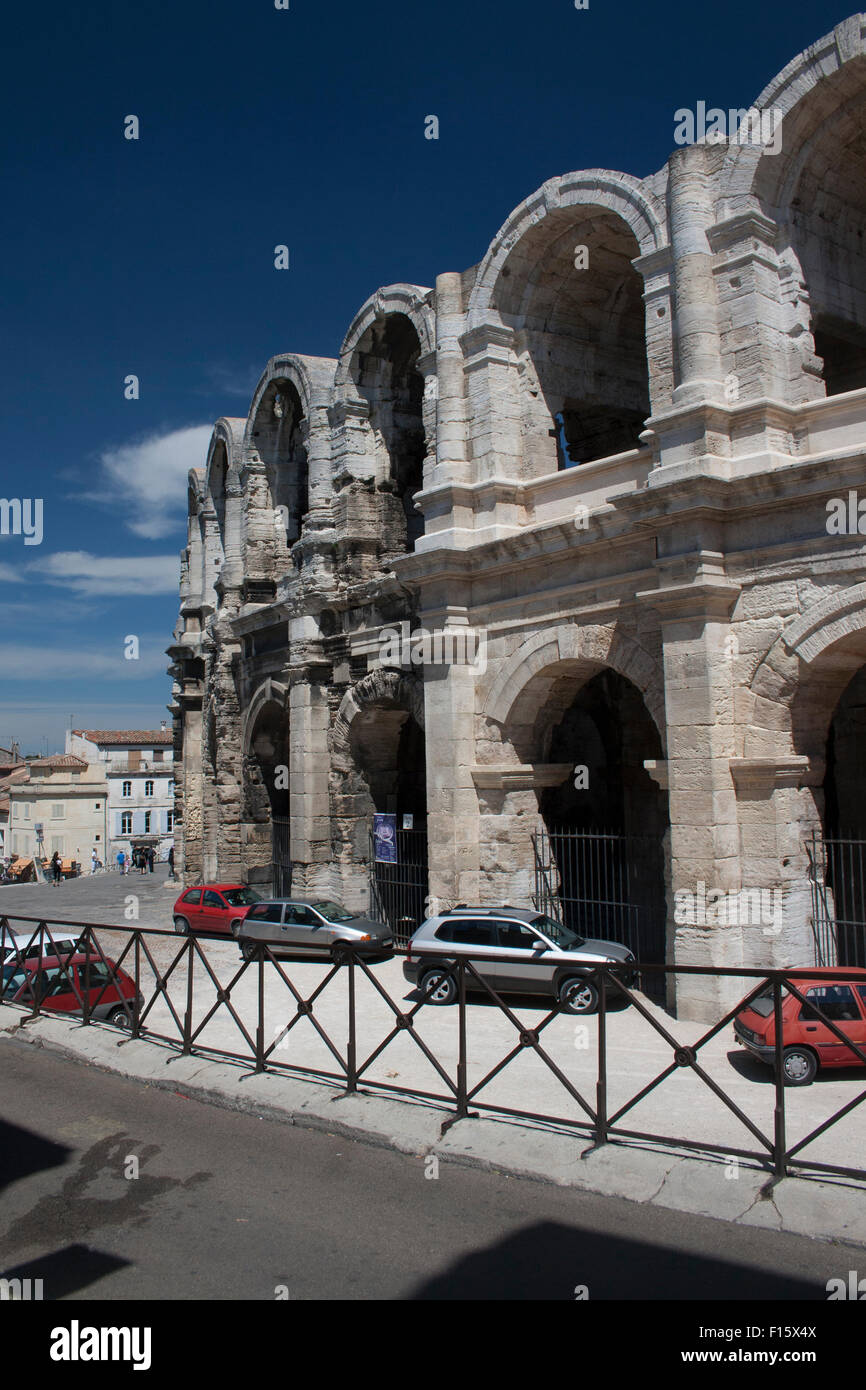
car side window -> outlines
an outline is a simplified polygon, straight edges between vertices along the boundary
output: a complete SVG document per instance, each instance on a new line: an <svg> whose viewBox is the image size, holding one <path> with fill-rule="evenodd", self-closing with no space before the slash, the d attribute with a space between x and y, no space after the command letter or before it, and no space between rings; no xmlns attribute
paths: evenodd
<svg viewBox="0 0 866 1390"><path fill-rule="evenodd" d="M214 891L205 889L202 906L208 906L220 909L224 909L226 905L220 895Z"/></svg>
<svg viewBox="0 0 866 1390"><path fill-rule="evenodd" d="M436 932L437 939L465 945L492 946L496 944L495 930L492 922L484 920L472 920L453 923L445 923Z"/></svg>
<svg viewBox="0 0 866 1390"><path fill-rule="evenodd" d="M74 968L69 968L66 975L58 968L48 969L39 976L39 995L41 1000L57 997L66 994L72 995L77 982Z"/></svg>
<svg viewBox="0 0 866 1390"><path fill-rule="evenodd" d="M850 986L844 985L817 986L806 991L805 997L809 1002L801 1007L800 1020L823 1021L816 1010L820 1010L824 1017L834 1022L859 1020L860 1014Z"/></svg>
<svg viewBox="0 0 866 1390"><path fill-rule="evenodd" d="M202 890L199 888L190 890L183 896L182 900L184 903L188 903L192 905L199 905L200 903Z"/></svg>
<svg viewBox="0 0 866 1390"><path fill-rule="evenodd" d="M253 920L279 923L282 919L282 904L273 904L263 903L254 906L248 914L246 920L251 921Z"/></svg>
<svg viewBox="0 0 866 1390"><path fill-rule="evenodd" d="M541 939L529 928L519 922L509 921L499 921L497 925L499 946L511 950L533 950Z"/></svg>
<svg viewBox="0 0 866 1390"><path fill-rule="evenodd" d="M309 907L302 905L296 905L287 909L286 920L298 925L307 926L316 926L321 924L319 918L312 911Z"/></svg>

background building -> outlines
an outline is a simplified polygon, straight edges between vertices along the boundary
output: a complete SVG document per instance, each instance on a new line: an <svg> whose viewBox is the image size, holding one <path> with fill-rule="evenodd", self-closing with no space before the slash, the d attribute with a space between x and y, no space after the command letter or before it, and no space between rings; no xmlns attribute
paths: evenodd
<svg viewBox="0 0 866 1390"><path fill-rule="evenodd" d="M174 798L173 735L164 727L160 730L72 730L67 733L66 750L99 765L107 782L108 791L107 812L109 853L108 864L113 867L119 850L132 854L134 848L154 849L158 859L166 859L174 841Z"/></svg>
<svg viewBox="0 0 866 1390"><path fill-rule="evenodd" d="M205 468L191 472L179 624L171 647L178 817L184 874L318 890L390 915L455 902L547 904L581 931L630 940L644 960L736 966L866 961L866 856L845 853L843 840L866 848L862 790L866 758L866 569L857 488L866 514L866 184L856 176L866 152L866 18L855 14L792 61L754 102L773 141L743 135L735 112L721 140L682 145L648 178L592 169L552 178L514 210L476 267L438 276L434 287L397 284L377 290L357 313L334 360L287 354L269 360L246 418L217 421ZM390 633L404 630L479 638L460 660L394 656ZM740 986L678 978L669 1001L699 1017ZM398 865L376 865L369 834L375 812L397 816Z"/></svg>
<svg viewBox="0 0 866 1390"><path fill-rule="evenodd" d="M65 753L29 760L21 780L9 780L8 791L10 810L7 853L29 858L38 856L50 858L56 850L63 857L77 860L88 873L94 848L100 861L105 861L107 840L107 784L104 769L98 764L89 764L83 759Z"/></svg>

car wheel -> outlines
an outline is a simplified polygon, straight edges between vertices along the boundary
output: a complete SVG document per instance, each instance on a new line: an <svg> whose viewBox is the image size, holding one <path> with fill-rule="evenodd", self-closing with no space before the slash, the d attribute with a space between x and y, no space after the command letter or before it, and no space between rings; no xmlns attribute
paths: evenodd
<svg viewBox="0 0 866 1390"><path fill-rule="evenodd" d="M237 939L241 925L241 918L231 923L230 931L233 938Z"/></svg>
<svg viewBox="0 0 866 1390"><path fill-rule="evenodd" d="M430 1004L441 1006L453 1004L457 997L457 986L453 976L441 969L435 968L426 971L420 978L419 987L422 993L426 996L424 1002Z"/></svg>
<svg viewBox="0 0 866 1390"><path fill-rule="evenodd" d="M253 940L244 940L241 944L241 953L244 960L249 961L255 959L258 943Z"/></svg>
<svg viewBox="0 0 866 1390"><path fill-rule="evenodd" d="M186 935L189 933L189 923L183 916L174 916L174 928L177 934Z"/></svg>
<svg viewBox="0 0 866 1390"><path fill-rule="evenodd" d="M809 1049L804 1047L793 1046L785 1049L783 1053L782 1068L785 1085L794 1086L802 1086L811 1084L817 1073L818 1068L816 1055Z"/></svg>
<svg viewBox="0 0 866 1390"><path fill-rule="evenodd" d="M131 1021L125 1009L118 1007L111 1012L108 1016L107 1021L112 1025L119 1028L128 1029L131 1027Z"/></svg>
<svg viewBox="0 0 866 1390"><path fill-rule="evenodd" d="M332 944L331 951L331 956L334 963L338 965L347 965L354 959L353 954L345 942L336 941Z"/></svg>
<svg viewBox="0 0 866 1390"><path fill-rule="evenodd" d="M565 1011L572 1014L589 1014L595 1012L598 1006L598 991L592 982L582 977L573 977L563 981L559 988L558 995L560 1003Z"/></svg>

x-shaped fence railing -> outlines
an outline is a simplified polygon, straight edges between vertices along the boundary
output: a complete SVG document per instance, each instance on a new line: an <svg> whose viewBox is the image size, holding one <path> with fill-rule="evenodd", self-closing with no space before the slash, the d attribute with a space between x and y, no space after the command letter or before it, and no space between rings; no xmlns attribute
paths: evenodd
<svg viewBox="0 0 866 1390"><path fill-rule="evenodd" d="M64 1014L73 1013L84 1026L101 1021L108 1008L130 1037L177 1046L181 1052L252 1064L254 1072L281 1071L339 1082L345 1094L357 1093L361 1086L443 1104L454 1112L446 1124L480 1112L571 1128L591 1137L593 1148L620 1139L651 1141L693 1150L756 1159L771 1166L777 1179L794 1168L864 1178L866 1170L806 1160L797 1155L866 1100L866 1088L792 1145L788 1140L783 1060L785 1049L783 1000L789 993L866 1066L866 1042L858 1043L797 988L797 980L847 982L847 976L814 968L764 970L632 963L587 967L583 976L594 984L599 999L595 1105L585 1098L540 1039L565 1010L558 1001L529 1028L480 970L483 954L437 961L438 981L417 990L414 1004L392 998L371 961L346 944L335 950L325 975L306 996L265 942L259 942L239 963L227 984L220 981L200 940L159 929L0 916L0 1002L24 1008L24 1024L52 1010L50 990L60 981L68 987ZM747 1005L770 990L774 1023L774 1103L772 1136L764 1133L702 1064L701 1052ZM761 1145L757 1151L625 1127L620 1121L673 1076L687 1067ZM737 978L751 983L752 989L694 1042L682 1044L671 1031L672 1021L649 1008L631 979L635 972ZM608 1034L611 992L634 1008L671 1050L669 1063L609 1114ZM480 1100L481 1093L518 1058L533 1052L586 1118L509 1107ZM470 1021L469 989L490 1000L518 1034L514 1044L474 1085L469 1085ZM457 1058L454 1076L417 1029L417 1020L445 978L453 982L457 1016ZM385 1050L399 1037L411 1039L444 1084L442 1093L389 1083L372 1072ZM392 1016L388 1028L366 1057L359 1061L357 977L360 971ZM327 1070L273 1057L303 1019L307 1018L338 1069ZM346 1039L343 1050L316 1015L316 1006L330 987L345 981ZM267 980L285 987L295 1011L266 1046ZM234 1051L203 1042L202 1033L220 1010L225 1009L242 1037L246 1050ZM231 996L250 970L257 972L254 1026L240 1014ZM126 940L117 959L107 956L96 932L124 933ZM177 1032L164 1034L149 1022L159 1001L163 1001ZM169 964L159 966L147 938L171 942ZM212 990L203 1016L195 1021L196 990ZM183 985L184 1003L179 1013L168 988L175 979ZM526 965L523 956L502 953L496 963ZM71 934L78 938L75 948L55 937ZM147 996L143 991L146 974L152 977ZM29 928L12 930L12 920ZM567 1010L570 1020L585 1016Z"/></svg>

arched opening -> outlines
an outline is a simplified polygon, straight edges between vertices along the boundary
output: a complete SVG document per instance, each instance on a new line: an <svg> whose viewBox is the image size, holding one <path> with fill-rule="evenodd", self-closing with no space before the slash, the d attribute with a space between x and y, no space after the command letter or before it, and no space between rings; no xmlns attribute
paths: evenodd
<svg viewBox="0 0 866 1390"><path fill-rule="evenodd" d="M827 942L823 954L832 957L825 963L866 966L866 805L862 794L866 782L866 668L865 664L851 679L838 702L827 734L823 827L823 873L824 901L818 903L819 937L821 916L826 912L825 930L830 931L835 940Z"/></svg>
<svg viewBox="0 0 866 1390"><path fill-rule="evenodd" d="M333 746L335 755L332 779L334 814L334 859L343 863L347 871L356 873L358 864L368 865L370 913L389 924L398 939L405 942L424 918L428 891L427 840L426 754L419 685L393 673L375 672L351 691L351 723L338 717ZM375 832L386 830L384 839Z"/></svg>
<svg viewBox="0 0 866 1390"><path fill-rule="evenodd" d="M755 188L770 213L776 217L798 261L809 297L812 334L827 396L866 387L866 127L866 59L856 58L828 77L787 116L783 125L784 155L764 156Z"/></svg>
<svg viewBox="0 0 866 1390"><path fill-rule="evenodd" d="M531 791L493 793L502 801L487 800L492 819L484 856L492 863L513 860L518 893L530 817L537 824L529 853L534 859L534 903L581 935L622 942L644 963L666 962L666 886L669 852L667 793L644 767L664 760L662 739L642 693L634 683L596 658L563 658L532 674L512 704L502 730L520 767L532 769ZM663 976L648 971L642 987L661 999L664 995Z"/></svg>
<svg viewBox="0 0 866 1390"><path fill-rule="evenodd" d="M415 509L414 498L423 486L423 467L427 445L423 416L424 381L418 367L421 348L417 331L408 316L396 312L373 324L363 336L356 352L354 376L359 395L369 403L371 427L379 449L385 454L379 484L384 506L383 553L404 553L413 551L424 530L423 516Z"/></svg>
<svg viewBox="0 0 866 1390"><path fill-rule="evenodd" d="M642 279L631 263L641 252L633 232L617 215L599 207L570 208L553 211L517 245L502 269L492 305L515 331L521 386L526 472L529 477L575 466L637 448L650 408Z"/></svg>
<svg viewBox="0 0 866 1390"><path fill-rule="evenodd" d="M261 705L248 736L243 765L246 835L247 880L252 885L258 885L277 895L289 893L291 885L291 864L289 834L290 799L288 770L289 764L289 722L285 706L276 700L267 700Z"/></svg>
<svg viewBox="0 0 866 1390"><path fill-rule="evenodd" d="M259 406L251 437L266 468L270 502L274 514L274 540L278 559L298 540L309 506L308 462L304 411L300 396L293 382L282 377L270 381Z"/></svg>

